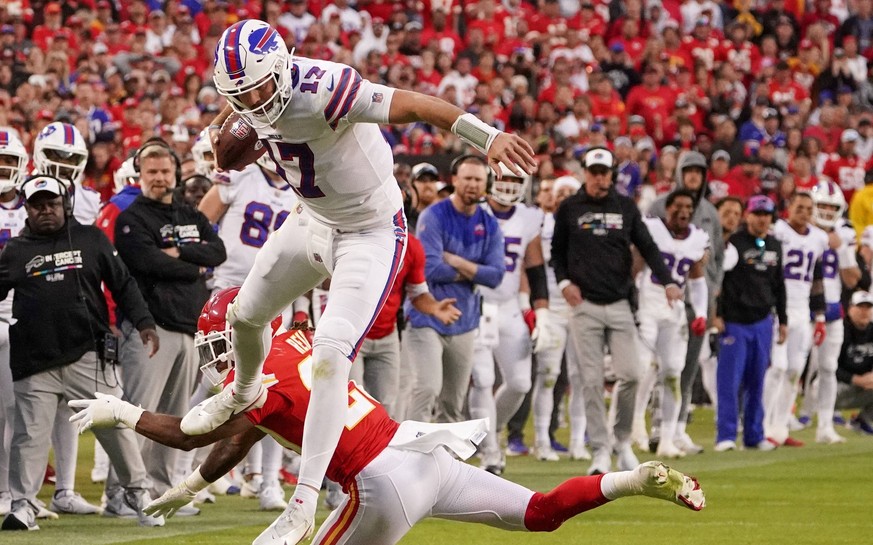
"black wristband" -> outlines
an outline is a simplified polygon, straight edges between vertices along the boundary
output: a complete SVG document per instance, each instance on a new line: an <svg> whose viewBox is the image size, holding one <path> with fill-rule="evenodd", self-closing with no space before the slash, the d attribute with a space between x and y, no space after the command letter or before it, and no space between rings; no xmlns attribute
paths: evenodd
<svg viewBox="0 0 873 545"><path fill-rule="evenodd" d="M526 267L526 272L530 286L531 300L548 299L548 288L545 267L543 264L527 268Z"/></svg>

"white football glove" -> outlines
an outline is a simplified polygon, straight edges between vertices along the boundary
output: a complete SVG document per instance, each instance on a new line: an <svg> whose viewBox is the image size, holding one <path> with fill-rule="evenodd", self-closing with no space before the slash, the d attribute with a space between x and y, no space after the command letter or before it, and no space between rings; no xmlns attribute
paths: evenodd
<svg viewBox="0 0 873 545"><path fill-rule="evenodd" d="M559 343L559 339L554 330L554 326L551 321L551 314L548 308L540 308L535 309L536 321L536 325L531 337L534 344L533 352L538 353L545 350L557 348Z"/></svg>
<svg viewBox="0 0 873 545"><path fill-rule="evenodd" d="M210 483L204 480L200 472L199 466L183 482L175 486L166 492L159 498L149 503L143 510L146 515L157 517L163 516L168 519L170 518L182 507L193 501L197 493L206 488Z"/></svg>
<svg viewBox="0 0 873 545"><path fill-rule="evenodd" d="M79 432L81 434L93 428L107 428L115 426L120 423L130 428L134 429L144 410L109 394L105 394L97 392L94 399L71 400L67 404L73 409L82 409L68 419L76 425Z"/></svg>

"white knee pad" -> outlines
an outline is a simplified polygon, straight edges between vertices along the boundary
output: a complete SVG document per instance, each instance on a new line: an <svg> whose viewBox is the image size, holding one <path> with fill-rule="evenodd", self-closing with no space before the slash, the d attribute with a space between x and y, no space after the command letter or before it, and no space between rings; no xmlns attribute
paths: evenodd
<svg viewBox="0 0 873 545"><path fill-rule="evenodd" d="M345 355L351 355L357 343L363 335L363 331L359 330L346 318L339 316L332 316L328 315L321 318L313 340L313 347L329 347L338 350Z"/></svg>
<svg viewBox="0 0 873 545"><path fill-rule="evenodd" d="M228 307L226 317L228 324L235 329L246 329L255 330L262 329L268 325L275 317L267 319L261 323L255 318L241 316L240 307L237 300L234 300L232 304Z"/></svg>

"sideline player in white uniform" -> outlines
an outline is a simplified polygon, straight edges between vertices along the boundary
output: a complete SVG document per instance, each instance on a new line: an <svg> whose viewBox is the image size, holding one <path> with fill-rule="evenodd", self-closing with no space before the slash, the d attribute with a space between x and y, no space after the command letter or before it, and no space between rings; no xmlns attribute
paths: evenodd
<svg viewBox="0 0 873 545"><path fill-rule="evenodd" d="M843 193L837 184L829 180L822 180L811 191L814 207L812 213L814 223L828 234L829 247L822 256L822 273L825 303L825 320L826 336L821 345L812 348L809 368L807 372L808 381L813 375L817 378L808 384L804 406L808 399L817 412L816 442L830 444L846 442L835 430L833 424L834 409L837 392L836 370L844 335L841 295L844 286L851 288L856 286L861 276L856 253L856 232L842 217L847 207Z"/></svg>
<svg viewBox="0 0 873 545"><path fill-rule="evenodd" d="M564 199L578 192L582 186L581 182L572 176L563 176L553 182L554 205L545 213L540 237L543 256L546 265L546 276L549 298L551 329L556 338L554 345L536 353L537 370L534 378L532 402L535 438L535 456L542 461L558 461L558 454L552 449L549 431L554 405L554 387L560 373L562 359L565 355L569 326L570 308L557 285L553 268L547 264L551 261L551 246L554 229L554 212ZM581 376L576 365L568 365L567 370L570 387L568 408L570 415L570 434L569 457L574 460L590 460L591 456L585 446L586 416L581 386Z"/></svg>
<svg viewBox="0 0 873 545"><path fill-rule="evenodd" d="M639 351L642 365L647 368L647 377L642 380L637 393L634 421L644 420L646 407L654 385L660 385L661 436L657 450L657 456L676 458L686 455L675 444L681 397L679 379L685 365L687 344L688 324L685 308L680 305L669 305L666 300L664 286L658 282L647 265L642 271L639 282ZM694 212L695 196L690 190L678 189L668 195L665 203L666 219L647 217L644 221L675 281L681 287L688 283L690 301L695 317L690 326L693 334L701 336L705 333L708 308L708 292L704 273L710 247L709 234L689 222Z"/></svg>
<svg viewBox="0 0 873 545"><path fill-rule="evenodd" d="M191 149L192 156L194 160L194 173L208 177L211 181L215 172L215 161L214 152L209 137L209 128L204 128L197 137Z"/></svg>
<svg viewBox="0 0 873 545"><path fill-rule="evenodd" d="M542 210L522 204L530 181L527 177L521 178L502 166L502 179L493 181L485 203L481 205L496 218L504 237L506 273L497 288L478 287L482 297L482 317L474 346L472 382L469 392L469 407L472 418L489 418L490 428L480 447L481 467L499 476L503 470L502 453L499 447L499 435L511 417L515 414L531 387L531 338L535 340L534 350L538 352L555 344L557 338L552 332L548 307L548 291L540 235L543 218ZM532 299L537 322L532 338L522 315L523 308L531 308ZM521 276L523 269L527 276L531 294L520 292ZM500 370L502 383L494 393L495 363Z"/></svg>
<svg viewBox="0 0 873 545"><path fill-rule="evenodd" d="M80 224L89 225L94 224L101 207L100 193L82 185L84 171L89 154L84 137L74 125L60 122L51 122L37 135L34 145L33 160L36 173L50 175L62 181L70 193L73 203L73 215Z"/></svg>
<svg viewBox="0 0 873 545"><path fill-rule="evenodd" d="M10 238L17 235L24 227L27 216L24 207L24 200L17 190L24 178L29 159L25 148L16 134L10 131L0 130L0 251ZM14 413L14 401L13 384L10 367L9 327L12 314L13 293L0 302L0 515L6 515L11 507L11 496L8 479L9 461Z"/></svg>
<svg viewBox="0 0 873 545"><path fill-rule="evenodd" d="M809 193L796 193L790 201L787 220L778 220L773 229L773 234L781 242L782 246L788 328L786 342L774 345L771 354L771 364L765 375L764 398L765 417L764 422L765 435L773 444L800 447L803 443L789 437L789 424L792 414L792 407L797 396L798 380L805 366L813 341L813 329L810 323L810 311L815 311L815 344L820 345L825 339L824 297L821 276L821 258L829 246L828 235L811 223L813 200Z"/></svg>
<svg viewBox="0 0 873 545"><path fill-rule="evenodd" d="M236 110L256 131L281 176L293 186L308 210L311 220L304 226L296 225L300 214L293 214L265 245L232 306L229 319L235 330L234 349L237 368L234 385L184 417L182 427L186 433L203 434L221 425L235 413L263 405L267 393L259 377L269 345L269 321L296 298L331 275L329 300L315 336L312 400L303 435L299 483L287 510L258 538L257 543L297 543L312 532L319 489L343 428L348 401L347 382L350 366L367 331L388 294L405 250L406 230L400 190L393 176L393 155L376 124L423 121L452 132L487 155L492 167L502 162L520 176L535 169L532 147L518 136L505 134L438 98L371 83L346 65L290 55L276 30L260 20L243 20L229 27L220 38L215 52L213 78L218 92L227 98L229 105L213 122L221 124ZM248 130L242 121L233 130Z"/></svg>

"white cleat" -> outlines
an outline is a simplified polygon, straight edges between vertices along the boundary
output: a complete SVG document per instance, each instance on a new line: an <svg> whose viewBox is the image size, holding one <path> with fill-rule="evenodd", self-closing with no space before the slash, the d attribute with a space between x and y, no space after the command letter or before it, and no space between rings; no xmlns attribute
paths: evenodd
<svg viewBox="0 0 873 545"><path fill-rule="evenodd" d="M302 505L292 501L282 514L253 541L253 545L296 545L311 535L314 528L314 519L304 513Z"/></svg>
<svg viewBox="0 0 873 545"><path fill-rule="evenodd" d="M253 499L258 497L263 481L262 475L253 475L248 480L244 479L240 488L240 497Z"/></svg>
<svg viewBox="0 0 873 545"><path fill-rule="evenodd" d="M717 443L714 448L714 452L725 452L730 451L737 450L737 446L735 441L728 440L724 440Z"/></svg>
<svg viewBox="0 0 873 545"><path fill-rule="evenodd" d="M55 513L84 515L93 514L100 514L103 510L101 507L88 503L80 494L72 490L60 490L55 492L48 508Z"/></svg>
<svg viewBox="0 0 873 545"><path fill-rule="evenodd" d="M587 475L595 475L604 474L610 472L612 464L610 451L605 448L595 451L592 463L587 472Z"/></svg>
<svg viewBox="0 0 873 545"><path fill-rule="evenodd" d="M686 453L690 455L704 453L704 447L695 443L687 433L684 433L679 435L674 439L673 444L678 448Z"/></svg>
<svg viewBox="0 0 873 545"><path fill-rule="evenodd" d="M704 493L697 480L665 465L658 461L650 461L639 465L634 471L642 486L642 493L647 496L670 501L680 506L696 511L702 510L706 505Z"/></svg>
<svg viewBox="0 0 873 545"><path fill-rule="evenodd" d="M832 428L823 429L817 430L816 437L816 442L818 443L831 445L835 444L846 443L846 438L840 435Z"/></svg>
<svg viewBox="0 0 873 545"><path fill-rule="evenodd" d="M535 453L536 459L540 461L552 462L556 462L560 460L558 454L554 450L549 443L537 443L534 449Z"/></svg>
<svg viewBox="0 0 873 545"><path fill-rule="evenodd" d="M193 408L183 417L180 427L183 432L188 435L200 435L210 432L223 424L236 414L262 407L267 399L267 390L261 383L258 393L253 399L241 401L236 399L233 392L233 384L228 384L219 394L205 400Z"/></svg>
<svg viewBox="0 0 873 545"><path fill-rule="evenodd" d="M568 450L569 458L573 461L588 461L592 460L591 454L588 450L584 444L571 444Z"/></svg>
<svg viewBox="0 0 873 545"><path fill-rule="evenodd" d="M273 483L262 483L258 495L260 510L267 511L278 511L283 510L288 506L284 499L284 492L278 482Z"/></svg>
<svg viewBox="0 0 873 545"><path fill-rule="evenodd" d="M627 443L617 449L617 455L616 464L619 471L627 471L634 470L639 465L639 461L634 453L631 444Z"/></svg>
<svg viewBox="0 0 873 545"><path fill-rule="evenodd" d="M673 442L662 439L659 443L656 453L656 456L662 458L670 458L674 459L683 457L687 454L673 443Z"/></svg>

